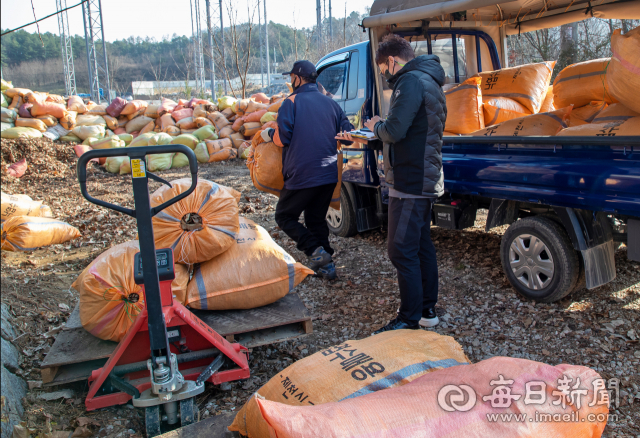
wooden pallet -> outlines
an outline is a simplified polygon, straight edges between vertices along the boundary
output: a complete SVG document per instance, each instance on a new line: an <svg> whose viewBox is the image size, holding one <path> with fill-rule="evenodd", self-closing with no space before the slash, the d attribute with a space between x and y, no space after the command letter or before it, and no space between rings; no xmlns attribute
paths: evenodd
<svg viewBox="0 0 640 438"><path fill-rule="evenodd" d="M249 348L290 340L312 332L312 320L306 308L297 294L290 294L274 303L257 309L225 311L212 311L190 310L215 331L231 342L237 342ZM100 340L84 330L80 322L79 305L77 305L41 365L42 380L45 386L59 385L88 379L92 371L102 366L117 346L116 342Z"/></svg>

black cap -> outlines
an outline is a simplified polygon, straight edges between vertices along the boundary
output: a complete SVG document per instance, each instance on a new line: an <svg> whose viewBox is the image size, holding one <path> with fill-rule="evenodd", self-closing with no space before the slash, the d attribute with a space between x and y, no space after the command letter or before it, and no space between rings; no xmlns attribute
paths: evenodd
<svg viewBox="0 0 640 438"><path fill-rule="evenodd" d="M290 72L281 73L285 76L288 75L293 74L304 77L308 77L313 78L317 76L317 72L314 64L309 61L305 60L301 60L294 63L292 68Z"/></svg>

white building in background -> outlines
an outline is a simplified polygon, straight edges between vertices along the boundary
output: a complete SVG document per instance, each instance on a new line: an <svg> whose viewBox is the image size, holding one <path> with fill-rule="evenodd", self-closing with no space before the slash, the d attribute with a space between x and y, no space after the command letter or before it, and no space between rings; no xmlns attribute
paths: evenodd
<svg viewBox="0 0 640 438"><path fill-rule="evenodd" d="M184 93L187 86L194 90L197 81L193 80L188 82L184 81L136 81L132 82L132 89L134 97L137 95L145 95L152 96L162 94ZM252 88L257 87L261 87L262 83L262 74L247 74L247 87ZM234 90L239 90L243 87L239 76L230 80L228 83ZM271 84L278 85L285 83L285 78L281 75L275 74L271 76ZM205 81L205 88L208 95L210 88L210 81ZM216 83L219 89L224 85L219 79ZM264 79L266 82L266 74Z"/></svg>

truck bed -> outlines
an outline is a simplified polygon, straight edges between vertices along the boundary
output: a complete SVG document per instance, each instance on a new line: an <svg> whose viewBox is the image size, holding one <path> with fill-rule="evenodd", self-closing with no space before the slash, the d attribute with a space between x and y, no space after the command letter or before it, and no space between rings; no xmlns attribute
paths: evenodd
<svg viewBox="0 0 640 438"><path fill-rule="evenodd" d="M442 151L446 191L460 195L475 195L537 204L579 208L618 215L640 217L640 137L445 137Z"/></svg>

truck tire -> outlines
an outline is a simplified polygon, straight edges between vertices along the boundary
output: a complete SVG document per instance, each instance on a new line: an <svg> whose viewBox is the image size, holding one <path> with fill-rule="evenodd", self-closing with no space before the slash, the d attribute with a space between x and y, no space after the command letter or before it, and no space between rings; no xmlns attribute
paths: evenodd
<svg viewBox="0 0 640 438"><path fill-rule="evenodd" d="M336 210L330 207L327 213L327 224L331 233L341 237L350 237L357 234L357 228L355 211L346 189L343 185L340 194L340 210Z"/></svg>
<svg viewBox="0 0 640 438"><path fill-rule="evenodd" d="M509 281L517 292L527 298L540 302L553 302L561 299L573 291L577 283L580 269L578 254L574 249L567 234L560 224L551 219L543 217L529 217L517 221L510 226L503 236L500 250L503 269Z"/></svg>

